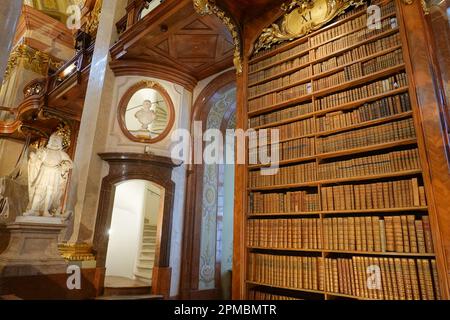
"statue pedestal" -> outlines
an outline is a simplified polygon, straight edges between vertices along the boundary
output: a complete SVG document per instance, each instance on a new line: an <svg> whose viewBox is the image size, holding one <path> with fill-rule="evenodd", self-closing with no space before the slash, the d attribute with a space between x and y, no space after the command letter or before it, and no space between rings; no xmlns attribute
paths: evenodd
<svg viewBox="0 0 450 320"><path fill-rule="evenodd" d="M67 264L58 251L58 237L65 226L60 218L32 217L21 217L16 218L16 222L8 224L6 228L10 235L9 245L6 249L0 256L0 277L15 277L41 275L56 274L65 274L67 270Z"/></svg>

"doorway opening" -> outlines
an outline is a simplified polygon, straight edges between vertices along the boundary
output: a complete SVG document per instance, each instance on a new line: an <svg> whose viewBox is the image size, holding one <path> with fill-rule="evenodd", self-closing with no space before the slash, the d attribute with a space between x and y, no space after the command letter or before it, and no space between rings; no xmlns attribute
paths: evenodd
<svg viewBox="0 0 450 320"><path fill-rule="evenodd" d="M110 229L108 231L109 240L107 249L106 262L105 290L110 294L120 294L122 290L133 288L150 293L153 279L153 269L155 263L159 220L163 217L165 189L155 183L144 180L129 180L116 185Z"/></svg>

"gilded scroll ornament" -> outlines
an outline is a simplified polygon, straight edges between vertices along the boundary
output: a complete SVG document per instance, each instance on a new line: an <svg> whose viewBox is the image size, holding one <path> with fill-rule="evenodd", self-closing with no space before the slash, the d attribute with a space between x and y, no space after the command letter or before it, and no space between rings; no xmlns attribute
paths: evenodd
<svg viewBox="0 0 450 320"><path fill-rule="evenodd" d="M4 82L8 80L14 69L22 62L24 69L30 70L43 76L47 76L48 71L49 67L54 68L58 68L61 64L61 62L52 59L48 54L32 48L25 44L20 44L11 52L7 66L4 78Z"/></svg>
<svg viewBox="0 0 450 320"><path fill-rule="evenodd" d="M426 0L420 0L422 8L423 11L425 15L428 15L430 13L429 10L428 6L426 2ZM413 4L414 0L402 0L403 3L407 5L409 5Z"/></svg>
<svg viewBox="0 0 450 320"><path fill-rule="evenodd" d="M242 73L242 52L240 32L238 27L234 20L226 13L216 5L215 0L193 0L195 10L198 14L203 15L209 15L214 14L222 21L229 31L232 37L235 48L233 61L238 75Z"/></svg>
<svg viewBox="0 0 450 320"><path fill-rule="evenodd" d="M89 15L88 20L85 27L84 26L84 31L88 34L94 37L96 35L99 25L100 18L103 1L104 0L97 0L95 4L94 8L90 14Z"/></svg>
<svg viewBox="0 0 450 320"><path fill-rule="evenodd" d="M264 29L255 46L255 53L261 50L268 49L280 43L287 41L291 41L319 28L330 21L337 16L343 13L348 8L352 6L357 7L364 4L366 0L293 0L282 5L282 10L286 12L278 21L268 28Z"/></svg>

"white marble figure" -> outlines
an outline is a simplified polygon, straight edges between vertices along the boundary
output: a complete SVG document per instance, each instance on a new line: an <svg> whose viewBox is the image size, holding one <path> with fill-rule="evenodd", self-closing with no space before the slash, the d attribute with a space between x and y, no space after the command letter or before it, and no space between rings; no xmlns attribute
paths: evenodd
<svg viewBox="0 0 450 320"><path fill-rule="evenodd" d="M53 134L50 138L46 147L39 148L36 152L31 152L28 165L28 178L29 202L25 216L43 216L48 217L62 215L62 198L68 177L69 171L73 168L73 163L67 153L63 151L63 141L61 135Z"/></svg>
<svg viewBox="0 0 450 320"><path fill-rule="evenodd" d="M150 130L151 132L152 125L154 121L156 118L156 108L151 106L153 105L152 104L150 100L145 100L143 103L142 109L136 112L135 115L136 119L140 122L142 127L140 128L143 130Z"/></svg>

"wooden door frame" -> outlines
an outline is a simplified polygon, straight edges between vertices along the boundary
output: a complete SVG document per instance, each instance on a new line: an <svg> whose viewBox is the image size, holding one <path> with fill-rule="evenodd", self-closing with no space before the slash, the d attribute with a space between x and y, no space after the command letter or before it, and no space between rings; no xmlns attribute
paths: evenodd
<svg viewBox="0 0 450 320"><path fill-rule="evenodd" d="M164 196L164 207L163 214L158 221L156 238L155 259L153 271L152 294L162 294L167 299L170 294L171 273L170 262L171 234L175 186L171 178L173 168L181 165L181 163L174 163L170 158L143 154L127 153L103 153L98 155L105 161L109 163L109 172L107 176L103 178L100 195L93 246L97 261L97 266L101 268L106 268L106 260L109 238L108 231L111 225L114 200L116 186L122 182L133 180L145 180L156 184L165 189Z"/></svg>
<svg viewBox="0 0 450 320"><path fill-rule="evenodd" d="M204 164L191 165L187 173L185 206L183 231L182 260L180 286L180 299L218 299L220 296L220 272L217 278L217 271L220 266L216 262L215 271L216 269L215 288L210 290L199 290L198 286L199 280L199 270L201 231L202 211L202 200L203 180ZM202 121L204 129L206 126L207 118L211 108L219 97L218 93L225 92L236 86L236 74L235 70L230 70L220 75L210 82L202 91L194 103L191 118L191 132L193 132L194 121ZM231 112L226 112L220 130L224 131L225 126L224 123L228 121L233 113Z"/></svg>

